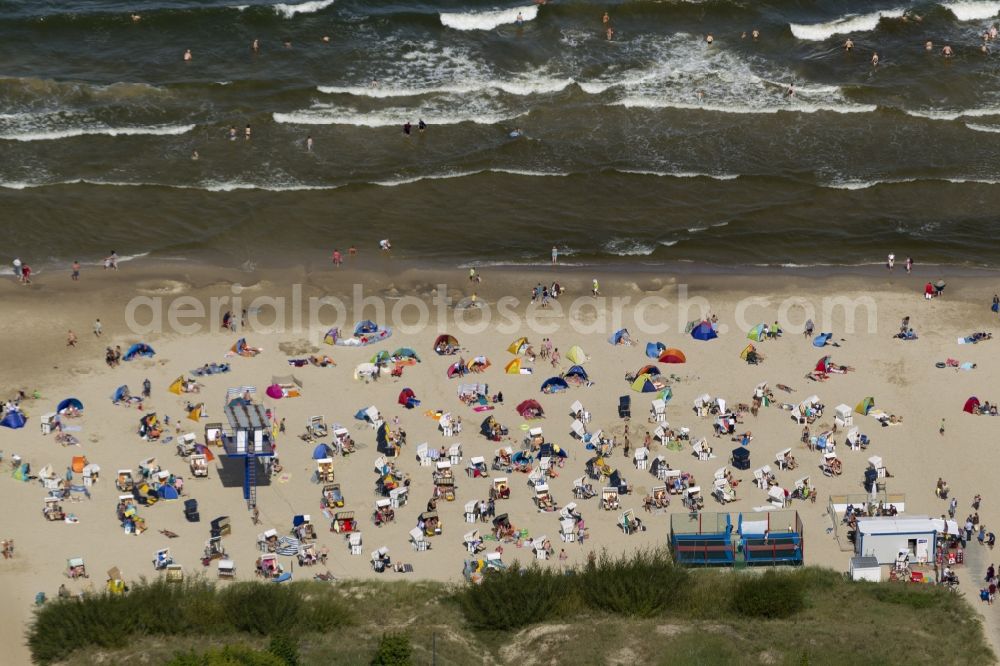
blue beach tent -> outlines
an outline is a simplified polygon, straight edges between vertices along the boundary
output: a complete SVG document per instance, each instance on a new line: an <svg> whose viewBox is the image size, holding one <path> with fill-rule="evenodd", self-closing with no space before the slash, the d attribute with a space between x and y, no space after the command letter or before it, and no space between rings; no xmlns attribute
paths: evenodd
<svg viewBox="0 0 1000 666"><path fill-rule="evenodd" d="M714 339L718 337L717 332L712 327L711 323L707 321L702 321L693 328L691 332L691 337L697 340L706 341Z"/></svg>
<svg viewBox="0 0 1000 666"><path fill-rule="evenodd" d="M648 358L658 358L661 353L667 349L666 345L661 342L651 342L646 344L645 353Z"/></svg>
<svg viewBox="0 0 1000 666"><path fill-rule="evenodd" d="M818 347L824 347L829 341L832 337L832 333L822 333L814 338L813 342L813 346Z"/></svg>
<svg viewBox="0 0 1000 666"><path fill-rule="evenodd" d="M68 398L61 401L58 405L56 411L60 413L67 409L73 408L79 411L82 411L84 407L81 401L75 398Z"/></svg>
<svg viewBox="0 0 1000 666"><path fill-rule="evenodd" d="M555 393L569 388L568 383L561 377L551 377L543 382L541 386L541 391L544 393Z"/></svg>
<svg viewBox="0 0 1000 666"><path fill-rule="evenodd" d="M19 411L9 411L0 422L0 426L6 427L12 429L18 429L23 428L27 420L23 413Z"/></svg>
<svg viewBox="0 0 1000 666"><path fill-rule="evenodd" d="M155 352L152 347L145 343L135 343L128 349L123 358L126 361L130 361L134 359L138 356L145 357L151 357L155 355Z"/></svg>

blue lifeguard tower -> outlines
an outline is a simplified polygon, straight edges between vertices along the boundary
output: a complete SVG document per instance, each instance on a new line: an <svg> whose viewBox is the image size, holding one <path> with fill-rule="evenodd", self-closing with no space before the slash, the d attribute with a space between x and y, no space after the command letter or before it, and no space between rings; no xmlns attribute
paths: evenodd
<svg viewBox="0 0 1000 666"><path fill-rule="evenodd" d="M274 452L272 434L266 410L262 405L243 399L236 399L229 402L224 410L229 426L229 432L223 430L220 434L226 455L235 458L243 458L245 463L243 493L250 509L256 506L256 471L258 458L273 458Z"/></svg>

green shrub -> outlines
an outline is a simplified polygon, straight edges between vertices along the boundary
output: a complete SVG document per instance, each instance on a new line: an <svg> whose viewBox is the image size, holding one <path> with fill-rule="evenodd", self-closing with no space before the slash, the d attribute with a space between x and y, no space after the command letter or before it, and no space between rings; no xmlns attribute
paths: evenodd
<svg viewBox="0 0 1000 666"><path fill-rule="evenodd" d="M542 569L534 565L525 568L515 564L502 572L492 572L484 577L481 584L465 586L457 595L457 600L468 622L474 627L483 629L510 630L551 619L561 603L565 603L567 595L574 595L574 577L568 577L548 569Z"/></svg>
<svg viewBox="0 0 1000 666"><path fill-rule="evenodd" d="M300 613L300 622L297 629L304 632L315 632L324 633L337 628L350 625L352 621L351 614L342 601L328 594L311 595L305 599L304 606Z"/></svg>
<svg viewBox="0 0 1000 666"><path fill-rule="evenodd" d="M279 658L286 666L297 666L299 662L299 655L298 646L296 642L288 636L284 634L280 634L272 637L267 650L270 654Z"/></svg>
<svg viewBox="0 0 1000 666"><path fill-rule="evenodd" d="M604 552L596 561L591 559L578 578L579 591L587 606L594 610L635 617L652 617L663 613L676 606L686 590L689 573L672 562L667 553L661 550L649 550L634 553L630 556L613 559Z"/></svg>
<svg viewBox="0 0 1000 666"><path fill-rule="evenodd" d="M212 649L200 654L193 652L176 654L165 666L284 666L285 662L280 658L268 652L257 650L241 645L232 645L219 649Z"/></svg>
<svg viewBox="0 0 1000 666"><path fill-rule="evenodd" d="M288 633L295 628L303 605L302 596L294 586L284 585L265 585L253 582L231 584L219 592L221 604L227 619L237 631L266 635L277 633Z"/></svg>
<svg viewBox="0 0 1000 666"><path fill-rule="evenodd" d="M802 578L793 574L781 575L769 570L763 576L757 576L750 573L738 577L734 584L731 599L732 607L735 612L743 617L770 619L790 617L805 608L805 584Z"/></svg>
<svg viewBox="0 0 1000 666"><path fill-rule="evenodd" d="M125 595L95 594L82 599L54 600L37 609L29 630L28 644L35 660L43 664L63 659L76 649L92 646L107 648L123 647L135 636L215 635L238 632L267 636L307 631L323 632L351 623L350 614L341 601L328 594L317 594L306 598L307 585L279 585L251 582L236 583L220 588L203 579L194 579L177 584L159 580L151 582L140 581Z"/></svg>
<svg viewBox="0 0 1000 666"><path fill-rule="evenodd" d="M408 635L404 633L387 633L382 636L376 653L371 662L371 666L410 666L412 651Z"/></svg>
<svg viewBox="0 0 1000 666"><path fill-rule="evenodd" d="M877 601L916 609L941 608L940 590L935 589L931 586L924 587L920 586L884 583L866 586L868 594Z"/></svg>

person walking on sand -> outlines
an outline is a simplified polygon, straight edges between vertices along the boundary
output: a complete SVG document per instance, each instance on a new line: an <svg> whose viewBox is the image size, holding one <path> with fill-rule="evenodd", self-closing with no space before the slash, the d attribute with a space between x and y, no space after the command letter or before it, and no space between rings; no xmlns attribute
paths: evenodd
<svg viewBox="0 0 1000 666"><path fill-rule="evenodd" d="M12 263L13 271L18 282L22 281L22 272L21 270L22 266L22 262L19 258L15 258Z"/></svg>
<svg viewBox="0 0 1000 666"><path fill-rule="evenodd" d="M905 269L907 274L911 274L912 272L913 262L912 258L908 256L906 259L905 265Z"/></svg>
<svg viewBox="0 0 1000 666"><path fill-rule="evenodd" d="M101 320L98 318L94 321L93 330L95 337L101 337L103 330Z"/></svg>
<svg viewBox="0 0 1000 666"><path fill-rule="evenodd" d="M945 434L945 418L942 418L941 421L939 428L939 435L942 436Z"/></svg>
<svg viewBox="0 0 1000 666"><path fill-rule="evenodd" d="M889 253L887 257L887 267L890 272L894 269L895 256L894 253Z"/></svg>
<svg viewBox="0 0 1000 666"><path fill-rule="evenodd" d="M600 296L599 284L596 278L592 282L592 296L596 297Z"/></svg>
<svg viewBox="0 0 1000 666"><path fill-rule="evenodd" d="M332 260L333 264L337 267L341 266L343 261L341 253L338 248L333 251Z"/></svg>
<svg viewBox="0 0 1000 666"><path fill-rule="evenodd" d="M78 281L80 276L80 264L78 260L74 260L71 267L72 268L71 279L74 281Z"/></svg>
<svg viewBox="0 0 1000 666"><path fill-rule="evenodd" d="M67 337L67 346L71 347L75 347L77 343L77 336L72 330L68 330Z"/></svg>
<svg viewBox="0 0 1000 666"><path fill-rule="evenodd" d="M142 397L148 399L151 394L151 381L147 378L143 380Z"/></svg>

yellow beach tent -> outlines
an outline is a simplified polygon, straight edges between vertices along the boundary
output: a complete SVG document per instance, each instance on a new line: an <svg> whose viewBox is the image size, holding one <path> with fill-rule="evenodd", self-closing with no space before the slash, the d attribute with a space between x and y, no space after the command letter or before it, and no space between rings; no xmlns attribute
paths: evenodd
<svg viewBox="0 0 1000 666"><path fill-rule="evenodd" d="M528 345L528 341L526 337L520 337L512 342L508 349L509 352L516 355L521 353L525 350Z"/></svg>
<svg viewBox="0 0 1000 666"><path fill-rule="evenodd" d="M567 353L566 357L569 362L576 364L584 364L589 358L578 345L573 345Z"/></svg>

